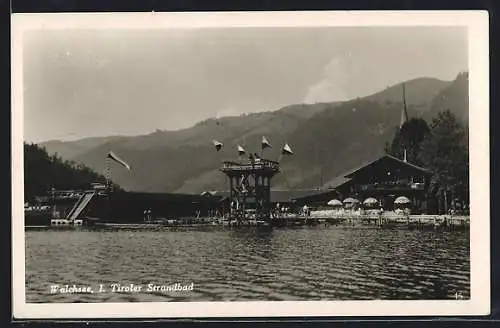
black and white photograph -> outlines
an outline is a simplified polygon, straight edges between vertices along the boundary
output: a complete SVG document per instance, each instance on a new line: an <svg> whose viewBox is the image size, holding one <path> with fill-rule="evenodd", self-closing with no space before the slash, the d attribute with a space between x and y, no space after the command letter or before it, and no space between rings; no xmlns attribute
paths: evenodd
<svg viewBox="0 0 500 328"><path fill-rule="evenodd" d="M489 247L488 16L483 12L318 12L59 14L12 15L13 143L13 202L14 314L23 317L148 317L402 315L488 314L489 310Z"/></svg>

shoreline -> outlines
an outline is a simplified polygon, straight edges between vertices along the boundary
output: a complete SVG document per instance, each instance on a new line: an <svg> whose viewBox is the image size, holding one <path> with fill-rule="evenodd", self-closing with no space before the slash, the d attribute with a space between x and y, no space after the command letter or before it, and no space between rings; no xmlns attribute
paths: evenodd
<svg viewBox="0 0 500 328"><path fill-rule="evenodd" d="M180 220L173 223L164 222L138 223L129 223L95 222L92 225L55 227L48 225L25 225L25 230L69 230L94 228L115 229L141 229L154 230L166 228L178 229L189 228L288 228L323 226L350 227L362 227L406 229L442 229L455 230L468 229L470 225L470 216L432 215L344 215L346 214L324 217L302 217L298 216L290 217L273 218L268 224L259 224L249 221L236 224L230 224L219 219L207 220L206 219L200 222L194 222L184 223Z"/></svg>

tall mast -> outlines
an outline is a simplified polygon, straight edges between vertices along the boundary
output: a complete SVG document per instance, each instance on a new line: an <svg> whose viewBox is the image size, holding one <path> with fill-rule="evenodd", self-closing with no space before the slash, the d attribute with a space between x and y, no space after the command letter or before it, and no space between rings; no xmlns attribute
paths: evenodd
<svg viewBox="0 0 500 328"><path fill-rule="evenodd" d="M408 120L408 116L406 100L406 92L405 83L402 84L403 100L403 114L404 122L407 122Z"/></svg>
<svg viewBox="0 0 500 328"><path fill-rule="evenodd" d="M401 120L400 127L400 131L402 127L408 120L408 115L406 101L406 96L405 83L402 84L403 102L403 106ZM407 161L407 151L405 145L403 144L403 159L406 163Z"/></svg>

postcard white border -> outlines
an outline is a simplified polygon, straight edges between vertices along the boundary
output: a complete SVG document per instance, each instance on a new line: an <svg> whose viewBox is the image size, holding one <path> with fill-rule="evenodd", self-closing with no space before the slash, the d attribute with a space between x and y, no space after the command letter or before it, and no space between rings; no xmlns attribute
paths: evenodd
<svg viewBox="0 0 500 328"><path fill-rule="evenodd" d="M323 12L240 12L206 13L87 13L12 14L12 157L13 173L12 178L13 248L13 314L15 319L116 318L233 317L320 316L439 316L486 315L490 313L490 282L489 125L489 20L487 11L459 11ZM290 27L294 26L463 26L468 28L469 52L469 96L471 208L470 244L471 278L471 299L466 301L334 301L266 302L171 302L111 303L40 304L25 303L25 259L23 197L23 83L22 41L24 31L37 29L145 29L229 27Z"/></svg>

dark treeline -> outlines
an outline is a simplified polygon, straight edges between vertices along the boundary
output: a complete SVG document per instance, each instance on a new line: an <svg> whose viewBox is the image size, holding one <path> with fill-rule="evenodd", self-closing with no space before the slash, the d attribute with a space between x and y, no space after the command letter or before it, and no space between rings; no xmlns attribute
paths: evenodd
<svg viewBox="0 0 500 328"><path fill-rule="evenodd" d="M399 158L403 158L405 148L408 161L432 170L433 174L429 186L429 196L437 200L438 204L438 212L445 212L457 204L469 204L469 163L468 128L460 123L451 111L447 110L436 115L429 126L425 120L418 118L413 118L404 123L401 129L397 130L391 144L386 145L386 152Z"/></svg>
<svg viewBox="0 0 500 328"><path fill-rule="evenodd" d="M50 156L45 149L35 144L30 144L24 143L24 184L25 200L29 202L33 201L36 196L42 196L47 194L51 188L60 189L78 189L89 188L91 183L97 182L104 183L106 182L105 176L97 173L84 165L70 161L64 160L56 154ZM119 189L118 185L113 187Z"/></svg>

